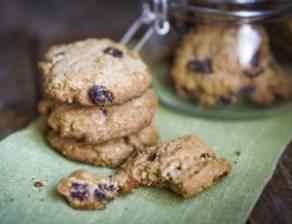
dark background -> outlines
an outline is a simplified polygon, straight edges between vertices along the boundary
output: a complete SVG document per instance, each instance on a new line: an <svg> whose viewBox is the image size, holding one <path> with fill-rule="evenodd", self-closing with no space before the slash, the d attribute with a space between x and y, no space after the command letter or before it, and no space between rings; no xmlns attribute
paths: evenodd
<svg viewBox="0 0 292 224"><path fill-rule="evenodd" d="M44 52L51 44L71 41L88 37L110 37L116 40L119 40L128 27L139 14L140 0L77 0L0 0L0 138L4 137L16 130L24 127L37 116L36 108L36 104L40 96L39 91L39 75L37 67L37 62ZM252 213L249 220L249 223L267 224L271 223L286 224L292 224L292 150L287 149L280 162L273 178L268 185Z"/></svg>
<svg viewBox="0 0 292 224"><path fill-rule="evenodd" d="M24 126L36 116L35 106L40 96L39 92L37 62L47 48L52 44L66 42L89 37L108 37L119 40L128 27L139 14L140 5L140 1L134 0L124 0L120 1L110 0L0 0L0 137L5 136L15 130Z"/></svg>

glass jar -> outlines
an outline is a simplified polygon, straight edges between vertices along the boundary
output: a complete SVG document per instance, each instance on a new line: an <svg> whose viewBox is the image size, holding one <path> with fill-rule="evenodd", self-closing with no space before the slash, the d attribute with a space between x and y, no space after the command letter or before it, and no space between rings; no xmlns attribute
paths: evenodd
<svg viewBox="0 0 292 224"><path fill-rule="evenodd" d="M171 29L166 35L154 35L146 46L144 52L153 69L155 86L162 103L176 110L191 114L219 118L235 119L250 118L259 118L284 112L290 111L292 107L292 15L292 2L287 0L190 0L182 1L168 1L168 17Z"/></svg>

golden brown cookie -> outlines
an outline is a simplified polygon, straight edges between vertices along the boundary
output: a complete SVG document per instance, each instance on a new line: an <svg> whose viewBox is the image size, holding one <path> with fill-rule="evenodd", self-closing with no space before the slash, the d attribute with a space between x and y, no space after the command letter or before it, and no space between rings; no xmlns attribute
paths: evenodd
<svg viewBox="0 0 292 224"><path fill-rule="evenodd" d="M273 63L261 75L252 80L251 85L255 89L248 96L251 101L258 105L265 106L270 106L278 100L292 100L292 71L290 68L291 74L289 74L289 70L284 68L280 66L275 63Z"/></svg>
<svg viewBox="0 0 292 224"><path fill-rule="evenodd" d="M104 208L106 203L111 200L118 195L119 191L119 187L117 182L114 178L110 177L100 178L95 175L88 172L82 171L76 171L67 177L62 179L58 185L58 192L64 196L67 200L71 207L78 209L99 209Z"/></svg>
<svg viewBox="0 0 292 224"><path fill-rule="evenodd" d="M105 143L92 145L92 144L85 143L72 139L59 137L55 132L49 132L48 136L48 140L50 144L55 150L63 155L67 158L89 164L100 166L112 167L114 168L119 166L136 150L142 150L146 147L152 146L158 143L159 137L158 132L153 123L148 127L135 134L125 137L119 139L111 140Z"/></svg>
<svg viewBox="0 0 292 224"><path fill-rule="evenodd" d="M200 102L200 104L204 106L213 106L219 103L235 103L238 99L237 95L249 82L249 78L241 75L242 69L239 63L238 57L236 57L238 44L236 37L238 30L236 27L229 27L228 25L218 24L215 26L210 26L204 24L196 26L193 31L186 35L177 51L176 58L172 71L172 74L178 94L181 95L190 95Z"/></svg>
<svg viewBox="0 0 292 224"><path fill-rule="evenodd" d="M43 75L43 82L45 95L53 99L66 103L75 103L88 106L97 105L104 105L121 104L126 102L131 99L142 95L151 84L151 76L146 66L138 54L129 50L124 46L107 39L89 39L69 44L54 46L48 51L40 65Z"/></svg>
<svg viewBox="0 0 292 224"><path fill-rule="evenodd" d="M191 197L208 188L214 184L223 177L228 175L230 171L230 166L229 162L223 159L218 159L213 151L208 146L195 136L186 136L148 148L147 150L141 151L137 151L137 155L130 158L122 167L122 172L125 172L132 179L144 186L155 186L168 188L185 198Z"/></svg>
<svg viewBox="0 0 292 224"><path fill-rule="evenodd" d="M54 106L51 113L48 118L48 125L57 133L62 137L71 138L93 144L97 144L108 141L112 139L124 137L133 134L150 125L151 121L152 121L156 111L158 102L157 98L153 90L149 89L140 97L134 99L122 105L118 105L104 108L100 107L81 107L78 105L73 105L61 104Z"/></svg>
<svg viewBox="0 0 292 224"><path fill-rule="evenodd" d="M231 168L229 162L223 159L218 159L213 151L205 144L195 136L186 136L184 137L142 150L136 152L122 167L115 175L109 177L97 178L96 176L85 171L79 171L75 172L68 177L63 178L58 185L58 192L63 195L72 207L80 209L86 209L103 208L107 202L115 198L121 193L129 192L140 186L151 186L168 188L185 198L189 198L210 187L224 177L229 174ZM81 183L83 187L79 187Z"/></svg>
<svg viewBox="0 0 292 224"><path fill-rule="evenodd" d="M291 95L291 91L288 90L290 77L279 69L270 49L270 43L267 33L263 27L252 25L241 25L219 24L213 25L207 24L199 24L191 33L187 34L177 52L176 59L172 70L172 74L178 95L189 95L195 98L202 106L213 106L218 104L229 104L237 102L241 96L247 96L257 104L272 104L277 97L286 99ZM269 86L278 86L276 88ZM285 85L285 80L288 81Z"/></svg>

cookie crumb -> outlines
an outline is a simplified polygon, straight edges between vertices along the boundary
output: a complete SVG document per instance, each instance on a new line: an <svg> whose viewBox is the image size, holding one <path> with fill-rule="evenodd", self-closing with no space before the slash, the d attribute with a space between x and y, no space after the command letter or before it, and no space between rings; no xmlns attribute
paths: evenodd
<svg viewBox="0 0 292 224"><path fill-rule="evenodd" d="M38 180L34 182L33 185L34 187L39 189L44 187L46 185L44 181Z"/></svg>

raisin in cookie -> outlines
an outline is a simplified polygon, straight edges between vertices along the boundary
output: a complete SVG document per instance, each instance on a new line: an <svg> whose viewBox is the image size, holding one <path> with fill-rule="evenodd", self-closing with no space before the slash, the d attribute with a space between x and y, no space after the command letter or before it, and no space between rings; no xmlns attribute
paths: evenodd
<svg viewBox="0 0 292 224"><path fill-rule="evenodd" d="M205 106L213 106L219 103L224 104L228 104L237 102L240 96L249 96L252 101L258 104L269 104L273 103L275 98L279 96L285 98L290 94L288 81L285 85L284 80L290 80L289 76L282 74L279 69L270 49L270 45L268 36L266 32L262 27L253 25L232 25L218 24L215 26L209 26L202 24L194 28L192 32L187 34L177 52L176 61L173 67L172 73L178 94L190 95L199 101L199 103ZM273 83L274 79L277 82ZM276 88L269 86L276 86Z"/></svg>
<svg viewBox="0 0 292 224"><path fill-rule="evenodd" d="M110 201L120 193L120 188L118 183L115 178L109 177L101 178L94 175L88 172L82 171L76 171L67 177L62 179L58 186L58 192L66 198L69 203L71 207L78 209L100 209L105 207L106 202Z"/></svg>
<svg viewBox="0 0 292 224"><path fill-rule="evenodd" d="M213 106L221 102L225 104L235 102L239 99L237 96L241 89L248 85L249 78L241 75L241 71L238 58L236 57L238 44L236 38L238 31L235 27L229 27L223 24L214 26L210 26L202 24L195 27L193 31L186 35L177 51L176 58L172 71L172 74L178 94L181 95L190 95L200 102L200 104L204 106Z"/></svg>
<svg viewBox="0 0 292 224"><path fill-rule="evenodd" d="M195 136L187 136L136 152L122 167L114 176L99 178L94 175L84 171L79 171L75 172L68 177L63 178L58 185L58 192L63 195L72 207L82 209L86 209L103 208L107 202L115 198L121 193L129 192L140 186L150 186L168 188L185 198L194 196L210 187L224 177L230 173L230 166L229 162L223 159L218 159L212 150ZM76 188L80 184L87 187Z"/></svg>
<svg viewBox="0 0 292 224"><path fill-rule="evenodd" d="M62 137L72 138L93 144L98 144L116 138L124 137L137 132L146 127L149 126L156 112L158 101L153 89L149 89L140 97L134 99L122 105L118 105L104 108L100 107L81 107L78 105L63 104L55 106L48 118L48 126L51 128Z"/></svg>
<svg viewBox="0 0 292 224"><path fill-rule="evenodd" d="M138 54L129 50L124 46L106 39L88 39L83 41L79 41L71 44L55 46L50 49L45 56L44 60L39 64L43 74L44 93L51 98L66 103L77 103L83 105L104 105L121 104L135 97L142 95L151 84L151 76L146 66Z"/></svg>
<svg viewBox="0 0 292 224"><path fill-rule="evenodd" d="M89 164L100 166L112 167L115 168L119 166L136 150L142 150L146 147L152 146L158 143L159 137L158 132L153 124L152 124L136 134L125 137L119 139L111 140L105 143L97 145L89 144L78 141L74 139L64 138L60 137L55 133L51 131L48 135L48 140L51 146L58 152L62 154L67 158Z"/></svg>

